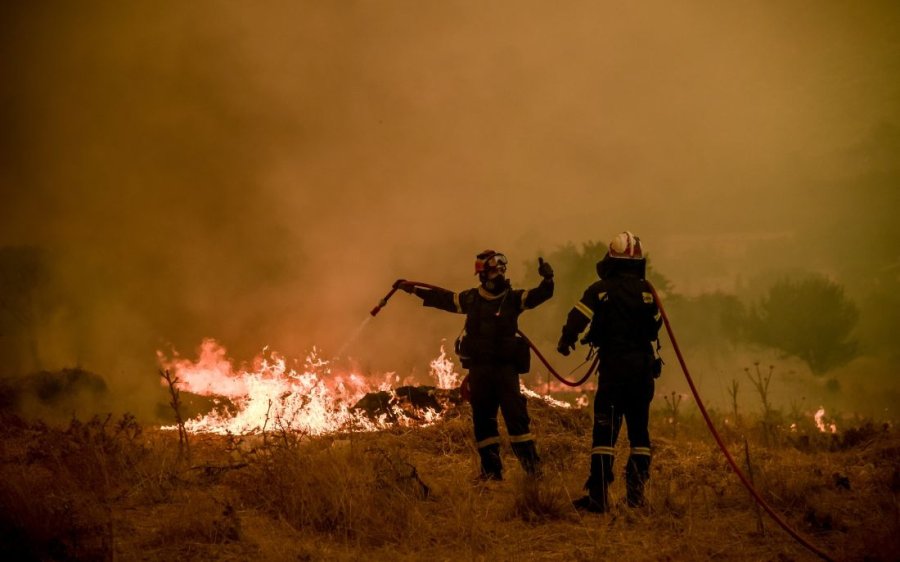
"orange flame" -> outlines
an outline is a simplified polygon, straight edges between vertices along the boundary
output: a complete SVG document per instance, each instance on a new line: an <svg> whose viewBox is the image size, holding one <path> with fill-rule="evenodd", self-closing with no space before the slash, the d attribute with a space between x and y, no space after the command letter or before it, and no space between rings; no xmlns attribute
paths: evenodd
<svg viewBox="0 0 900 562"><path fill-rule="evenodd" d="M450 389L458 387L461 382L461 378L460 374L455 372L454 364L447 356L442 342L439 356L430 362L431 375L437 380L437 388L446 389Z"/></svg>
<svg viewBox="0 0 900 562"><path fill-rule="evenodd" d="M825 411L824 407L820 406L820 409L815 413L814 418L816 425L820 432L829 432L833 434L837 432L837 428L835 423L826 423L824 418L825 416Z"/></svg>
<svg viewBox="0 0 900 562"><path fill-rule="evenodd" d="M374 420L352 406L368 393L391 390L392 383L399 383L400 379L393 371L380 376L366 377L354 372L335 372L329 361L321 358L315 348L306 358L301 369L289 368L286 360L275 352L255 358L250 368L237 368L227 357L225 348L212 339L206 339L201 344L196 361L177 357L168 358L161 352L157 352L160 364L177 378L178 389L200 395L226 397L234 403L237 412L214 411L185 422L186 429L192 433L243 434L275 429L315 435L340 431L369 431L379 429L408 418L399 406L393 406L394 421L388 422L388 413ZM435 378L440 389L458 386L460 377L441 345L441 355L431 362L431 376ZM420 416L426 424L435 422L441 416L429 410Z"/></svg>
<svg viewBox="0 0 900 562"><path fill-rule="evenodd" d="M538 393L529 389L520 380L520 390L523 395L530 398L539 399L544 401L549 405L565 409L573 408L571 404L553 398L549 395L541 395Z"/></svg>

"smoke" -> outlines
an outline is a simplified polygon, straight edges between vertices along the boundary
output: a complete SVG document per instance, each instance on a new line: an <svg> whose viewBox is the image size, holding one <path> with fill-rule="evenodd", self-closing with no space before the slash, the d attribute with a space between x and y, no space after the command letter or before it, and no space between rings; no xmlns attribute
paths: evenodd
<svg viewBox="0 0 900 562"><path fill-rule="evenodd" d="M266 345L294 357L314 345L336 354L399 276L459 289L473 285L472 260L485 247L505 251L512 260L511 276L519 287L537 284L536 256L567 243L604 240L626 227L641 234L658 268L684 293L736 288L753 275L797 265L840 274L849 255L900 264L896 248L872 244L852 227L864 215L896 235L897 195L882 180L895 180L900 105L898 11L892 3L759 5L569 2L433 2L99 3L4 5L0 30L0 246L44 248L53 255L53 282L64 305L46 308L32 368L56 368L76 364L105 374L120 392L136 394L155 383L155 349L173 348L188 354L205 337L217 337L238 359L248 359ZM356 336L347 351L370 370L426 370L442 339L456 337L462 319L419 307L417 300L401 294ZM847 191L862 184L870 186L862 198Z"/></svg>

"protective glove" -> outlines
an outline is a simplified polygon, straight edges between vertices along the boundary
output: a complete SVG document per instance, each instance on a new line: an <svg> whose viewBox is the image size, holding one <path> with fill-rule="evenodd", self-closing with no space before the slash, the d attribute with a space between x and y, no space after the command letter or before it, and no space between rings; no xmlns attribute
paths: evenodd
<svg viewBox="0 0 900 562"><path fill-rule="evenodd" d="M575 343L566 341L565 338L561 337L557 347L557 351L564 356L568 356L570 354L570 350L575 350Z"/></svg>
<svg viewBox="0 0 900 562"><path fill-rule="evenodd" d="M552 279L554 275L553 269L549 263L544 261L543 258L539 257L539 264L538 273L545 279Z"/></svg>
<svg viewBox="0 0 900 562"><path fill-rule="evenodd" d="M397 288L406 292L410 294L413 294L416 287L416 284L403 280L397 282Z"/></svg>

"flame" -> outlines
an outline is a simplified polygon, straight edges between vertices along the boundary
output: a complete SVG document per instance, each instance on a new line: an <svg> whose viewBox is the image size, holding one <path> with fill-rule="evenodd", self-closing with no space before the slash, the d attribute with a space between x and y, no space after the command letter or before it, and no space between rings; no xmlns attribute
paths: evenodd
<svg viewBox="0 0 900 562"><path fill-rule="evenodd" d="M528 397L543 400L549 405L561 408L568 409L572 408L571 404L553 398L549 395L541 395L535 391L528 389L520 380L520 390L522 394Z"/></svg>
<svg viewBox="0 0 900 562"><path fill-rule="evenodd" d="M238 368L227 358L226 349L212 339L204 339L199 349L198 358L194 361L178 357L177 352L172 359L157 351L160 365L174 374L179 389L200 395L226 397L234 404L236 411L216 410L185 422L185 428L191 433L244 434L276 429L315 435L344 431L372 431L411 419L398 405L391 405L393 417L386 413L374 420L352 407L369 392L391 391L392 383L401 382L394 372L368 378L355 372L336 372L329 361L322 358L315 347L306 358L301 368L288 367L286 360L274 352L262 354L254 359L249 368ZM441 355L431 362L431 376L436 379L438 388L458 387L460 377L441 345ZM430 424L441 418L439 413L428 409L418 416L417 424Z"/></svg>
<svg viewBox="0 0 900 562"><path fill-rule="evenodd" d="M453 363L447 356L442 342L439 356L430 362L430 372L432 376L437 382L436 387L442 389L449 389L458 387L461 382L461 378L460 374L455 372L455 368Z"/></svg>
<svg viewBox="0 0 900 562"><path fill-rule="evenodd" d="M564 384L554 379L541 382L535 378L533 383L534 387L540 389L547 394L568 394L574 391L573 387ZM593 380L589 380L578 387L578 392L592 394L596 389L596 382Z"/></svg>
<svg viewBox="0 0 900 562"><path fill-rule="evenodd" d="M829 432L833 434L837 432L836 424L832 423L826 423L824 419L825 415L825 410L823 406L820 406L819 410L815 413L814 418L816 425L820 432Z"/></svg>

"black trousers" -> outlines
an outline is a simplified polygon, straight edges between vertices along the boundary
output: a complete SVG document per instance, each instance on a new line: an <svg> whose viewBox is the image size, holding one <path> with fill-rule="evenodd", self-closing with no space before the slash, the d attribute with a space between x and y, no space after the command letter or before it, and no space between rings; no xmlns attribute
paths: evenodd
<svg viewBox="0 0 900 562"><path fill-rule="evenodd" d="M511 442L515 443L534 440L530 434L530 419L528 414L526 398L521 394L518 371L513 363L504 362L472 365L469 374L475 438L479 450L484 446L499 442L498 409L502 414L508 430Z"/></svg>
<svg viewBox="0 0 900 562"><path fill-rule="evenodd" d="M627 429L627 434L631 449L626 470L626 477L629 482L643 482L649 478L650 456L649 411L654 392L654 382L652 377L636 376L610 377L608 373L601 373L601 378L594 401L594 420L592 436L592 451L591 474L589 481L608 483L614 480L612 468L615 455L615 447L623 422Z"/></svg>
<svg viewBox="0 0 900 562"><path fill-rule="evenodd" d="M513 451L525 472L530 475L538 475L540 460L529 428L530 424L526 398L521 394L518 371L514 363L504 362L487 363L472 366L469 374L475 438L481 462L481 474L482 478L501 479L503 470L500 452L500 442L497 416L498 408L504 417Z"/></svg>

